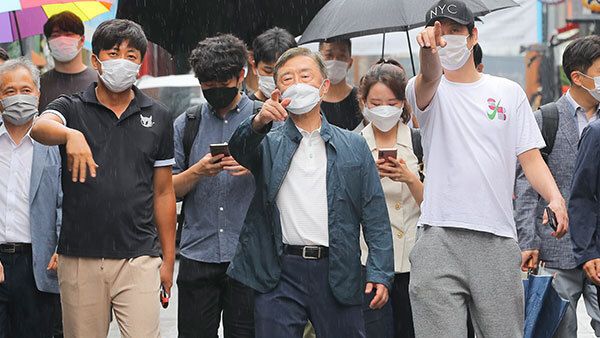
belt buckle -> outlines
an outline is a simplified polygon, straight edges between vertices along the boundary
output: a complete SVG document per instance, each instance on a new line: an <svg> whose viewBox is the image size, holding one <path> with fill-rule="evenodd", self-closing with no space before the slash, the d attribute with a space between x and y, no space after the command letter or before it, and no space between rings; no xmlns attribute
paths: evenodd
<svg viewBox="0 0 600 338"><path fill-rule="evenodd" d="M320 258L321 256L321 247L317 246L304 246L302 249L302 257L305 259L311 259L315 260ZM317 255L316 257L310 256L307 255L307 249L313 249L317 250Z"/></svg>
<svg viewBox="0 0 600 338"><path fill-rule="evenodd" d="M6 243L2 245L5 246L2 250L2 252L12 254L16 253L16 244L14 243Z"/></svg>

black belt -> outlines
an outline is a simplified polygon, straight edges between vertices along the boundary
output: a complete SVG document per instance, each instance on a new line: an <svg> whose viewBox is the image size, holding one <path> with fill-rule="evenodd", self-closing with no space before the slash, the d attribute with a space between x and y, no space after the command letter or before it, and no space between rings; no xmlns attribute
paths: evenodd
<svg viewBox="0 0 600 338"><path fill-rule="evenodd" d="M32 247L30 243L3 243L5 244L0 244L0 253L8 253L6 254L20 253L31 252L32 248Z"/></svg>
<svg viewBox="0 0 600 338"><path fill-rule="evenodd" d="M284 253L288 254L300 256L306 259L319 259L327 257L329 249L328 247L320 246L310 246L288 245L284 245Z"/></svg>

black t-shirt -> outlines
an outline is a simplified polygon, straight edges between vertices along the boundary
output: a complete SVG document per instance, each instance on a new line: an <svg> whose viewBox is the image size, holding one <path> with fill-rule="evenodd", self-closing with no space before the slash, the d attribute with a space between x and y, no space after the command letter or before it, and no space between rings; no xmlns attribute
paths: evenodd
<svg viewBox="0 0 600 338"><path fill-rule="evenodd" d="M40 92L39 107L41 113L49 103L63 94L72 94L84 91L93 82L97 81L98 77L97 72L93 69L87 67L84 71L74 74L63 73L59 72L54 69L48 71L41 75L40 80Z"/></svg>
<svg viewBox="0 0 600 338"><path fill-rule="evenodd" d="M89 145L95 161L99 165L96 178L88 177L85 183L73 182L70 174L64 169L62 177L63 197L63 217L57 253L72 256L121 259L138 257L143 255L158 256L157 231L153 217L153 180L155 167L174 165L173 129L170 117L165 107L143 94L134 86L135 97L119 118L109 109L98 102L95 93L96 83L92 83L85 92L68 96L64 95L49 104L45 112L53 113L62 118L67 127L82 131ZM66 146L62 145L60 149L63 168L67 168Z"/></svg>
<svg viewBox="0 0 600 338"><path fill-rule="evenodd" d="M321 109L329 123L344 129L350 130L354 130L363 119L362 113L361 113L357 98L358 88L354 87L345 99L339 102L334 103L323 101L321 105Z"/></svg>

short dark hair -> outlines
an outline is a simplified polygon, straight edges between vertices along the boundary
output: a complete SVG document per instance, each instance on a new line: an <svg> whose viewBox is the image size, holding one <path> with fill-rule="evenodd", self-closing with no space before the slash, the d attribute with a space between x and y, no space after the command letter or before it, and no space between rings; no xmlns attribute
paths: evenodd
<svg viewBox="0 0 600 338"><path fill-rule="evenodd" d="M189 61L196 77L200 83L204 82L217 81L223 82L231 80L233 78L238 78L240 72L244 67L248 59L248 54L246 46L240 39L230 34L221 34L216 36L205 39L199 42L196 47L190 54Z"/></svg>
<svg viewBox="0 0 600 338"><path fill-rule="evenodd" d="M479 44L477 44L473 46L473 51L474 61L475 67L478 67L480 63L481 65L482 59L482 49Z"/></svg>
<svg viewBox="0 0 600 338"><path fill-rule="evenodd" d="M256 66L260 62L269 63L273 63L287 50L291 48L298 47L295 38L286 30L278 27L274 27L265 31L256 38L254 40L252 44L253 56Z"/></svg>
<svg viewBox="0 0 600 338"><path fill-rule="evenodd" d="M92 50L95 55L99 55L101 50L109 50L125 41L128 41L128 45L140 51L142 58L144 58L146 52L148 41L142 28L140 25L132 21L125 19L112 19L101 23L96 29L92 38Z"/></svg>
<svg viewBox="0 0 600 338"><path fill-rule="evenodd" d="M571 73L574 71L579 71L583 73L586 73L592 65L600 56L600 36L596 35L591 35L579 38L571 42L566 48L563 54L562 62L564 71L568 79L572 84Z"/></svg>
<svg viewBox="0 0 600 338"><path fill-rule="evenodd" d="M6 50L0 47L0 60L4 60L5 61L9 60L9 56Z"/></svg>
<svg viewBox="0 0 600 338"><path fill-rule="evenodd" d="M47 39L49 39L55 27L57 27L66 32L71 32L81 36L85 35L84 34L84 26L82 20L78 16L73 13L69 11L65 11L56 14L50 17L43 27L44 34Z"/></svg>
<svg viewBox="0 0 600 338"><path fill-rule="evenodd" d="M321 51L324 44L327 43L332 43L339 42L347 45L349 52L350 57L352 54L352 44L350 39L337 39L339 40L321 41L319 43L319 51Z"/></svg>

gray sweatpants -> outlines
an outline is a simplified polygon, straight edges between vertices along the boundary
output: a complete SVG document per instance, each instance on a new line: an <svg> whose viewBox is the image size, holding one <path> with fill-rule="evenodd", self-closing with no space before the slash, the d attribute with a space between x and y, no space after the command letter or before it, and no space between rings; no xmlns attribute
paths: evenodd
<svg viewBox="0 0 600 338"><path fill-rule="evenodd" d="M411 277L409 289L416 337L428 338L433 337L466 337L467 307L470 311L476 335L481 338L516 338L523 337L524 327L524 297L523 284L520 271L521 257L520 249L515 239L502 237L488 233L462 229L424 226L410 255L411 269Z"/></svg>

